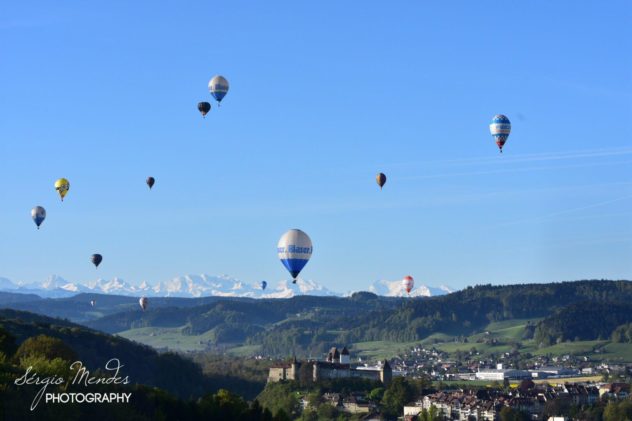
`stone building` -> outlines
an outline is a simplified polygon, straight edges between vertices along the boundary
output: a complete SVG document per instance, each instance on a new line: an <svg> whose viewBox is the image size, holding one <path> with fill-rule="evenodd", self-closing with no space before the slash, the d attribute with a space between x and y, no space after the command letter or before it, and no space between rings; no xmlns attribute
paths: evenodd
<svg viewBox="0 0 632 421"><path fill-rule="evenodd" d="M349 350L345 347L340 351L336 347L332 347L326 357L325 361L299 362L295 358L290 363L273 366L269 369L268 382L275 382L287 380L297 380L299 373L302 364L311 363L313 366L312 373L312 377L315 382L325 379L348 378L362 378L372 380L379 381L386 385L390 383L392 379L392 370L387 360L382 361L378 367L360 367L351 365Z"/></svg>

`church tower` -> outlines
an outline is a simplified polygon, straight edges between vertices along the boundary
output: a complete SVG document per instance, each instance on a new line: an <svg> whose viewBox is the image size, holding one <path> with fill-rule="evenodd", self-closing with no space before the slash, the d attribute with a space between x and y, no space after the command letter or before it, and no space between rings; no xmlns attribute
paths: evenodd
<svg viewBox="0 0 632 421"><path fill-rule="evenodd" d="M350 364L350 354L348 350L345 346L340 353L340 364L346 364L346 365Z"/></svg>
<svg viewBox="0 0 632 421"><path fill-rule="evenodd" d="M388 361L388 360L385 359L382 367L380 371L380 379L382 383L386 386L391 383L392 377L392 370Z"/></svg>
<svg viewBox="0 0 632 421"><path fill-rule="evenodd" d="M291 380L297 380L299 376L299 372L301 364L301 363L297 361L296 356L294 356L290 366L290 369L288 379Z"/></svg>

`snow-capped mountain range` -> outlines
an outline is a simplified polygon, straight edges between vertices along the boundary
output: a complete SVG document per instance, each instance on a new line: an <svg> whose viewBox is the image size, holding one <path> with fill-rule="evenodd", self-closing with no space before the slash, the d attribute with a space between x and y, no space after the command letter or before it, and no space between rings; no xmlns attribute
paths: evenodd
<svg viewBox="0 0 632 421"><path fill-rule="evenodd" d="M298 295L339 296L348 296L351 292L341 293L332 291L314 281L299 279L296 285L287 280L279 281L275 286L269 283L266 289L262 290L259 283L253 285L225 275L216 276L204 274L180 276L153 284L144 281L138 285L133 285L117 277L110 280L99 279L83 283L71 282L56 275L50 276L41 283L15 283L5 278L0 278L0 291L27 293L32 293L44 297L52 298L70 296L79 293L92 293L139 296L182 297L201 297L214 296L237 297L266 298L288 298ZM401 285L401 281L390 281L383 280L374 282L368 287L368 291L385 296L407 296ZM411 292L410 296L432 296L446 294L452 292L448 287L443 286L436 288L419 285Z"/></svg>
<svg viewBox="0 0 632 421"><path fill-rule="evenodd" d="M415 297L423 296L427 297L448 294L454 291L452 289L444 285L437 287L430 287L422 284L414 287L410 294L407 294L405 290L403 289L401 280L391 281L385 280L381 280L372 283L367 290L376 294L377 295L393 297L402 297L406 296Z"/></svg>

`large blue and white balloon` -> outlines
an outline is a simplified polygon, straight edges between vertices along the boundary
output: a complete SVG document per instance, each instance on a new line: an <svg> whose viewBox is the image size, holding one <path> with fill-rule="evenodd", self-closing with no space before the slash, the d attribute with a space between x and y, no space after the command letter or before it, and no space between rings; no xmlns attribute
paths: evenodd
<svg viewBox="0 0 632 421"><path fill-rule="evenodd" d="M291 229L282 236L279 241L277 246L278 256L281 261L293 278L293 283L296 283L296 279L301 271L310 259L313 249L311 240L305 232L297 229Z"/></svg>
<svg viewBox="0 0 632 421"><path fill-rule="evenodd" d="M502 154L502 149L511 131L511 124L509 119L504 115L495 115L492 119L490 126L490 133L494 138L499 148Z"/></svg>
<svg viewBox="0 0 632 421"><path fill-rule="evenodd" d="M261 280L261 289L264 290L266 289L267 285L267 281L263 280L262 282Z"/></svg>
<svg viewBox="0 0 632 421"><path fill-rule="evenodd" d="M211 94L218 103L218 106L227 93L229 89L229 85L228 81L224 77L220 75L215 75L210 81L208 85L208 89Z"/></svg>
<svg viewBox="0 0 632 421"><path fill-rule="evenodd" d="M46 217L46 210L41 206L37 206L33 208L32 207L31 214L32 218L36 225L38 229L45 219Z"/></svg>

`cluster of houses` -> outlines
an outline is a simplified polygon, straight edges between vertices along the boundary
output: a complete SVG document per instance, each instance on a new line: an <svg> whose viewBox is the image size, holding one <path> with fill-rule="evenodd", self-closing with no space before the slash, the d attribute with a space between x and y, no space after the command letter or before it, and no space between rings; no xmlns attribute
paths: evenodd
<svg viewBox="0 0 632 421"><path fill-rule="evenodd" d="M592 385L569 383L552 386L547 384L537 385L530 380L523 380L515 390L507 391L487 389L472 391L457 390L453 391L441 391L424 396L417 401L404 407L404 419L413 420L424 410L429 411L434 407L433 411L441 417L452 420L475 421L495 421L499 419L500 412L505 406L528 413L532 419L543 419L546 403L556 400L564 400L574 405L592 405L601 398L618 399L624 399L630 397L630 385L623 383L606 384L599 387Z"/></svg>
<svg viewBox="0 0 632 421"><path fill-rule="evenodd" d="M621 364L611 364L592 361L587 357L571 355L553 356L539 355L525 359L520 353L506 352L497 354L492 358L483 356L473 347L468 351L462 352L459 358L430 346L426 347L417 344L402 355L390 360L391 367L395 375L413 376L426 375L432 379L441 381L452 380L484 380L501 382L506 380L566 378L580 376L587 376L627 372L632 373L632 366ZM517 359L522 359L518 365Z"/></svg>

